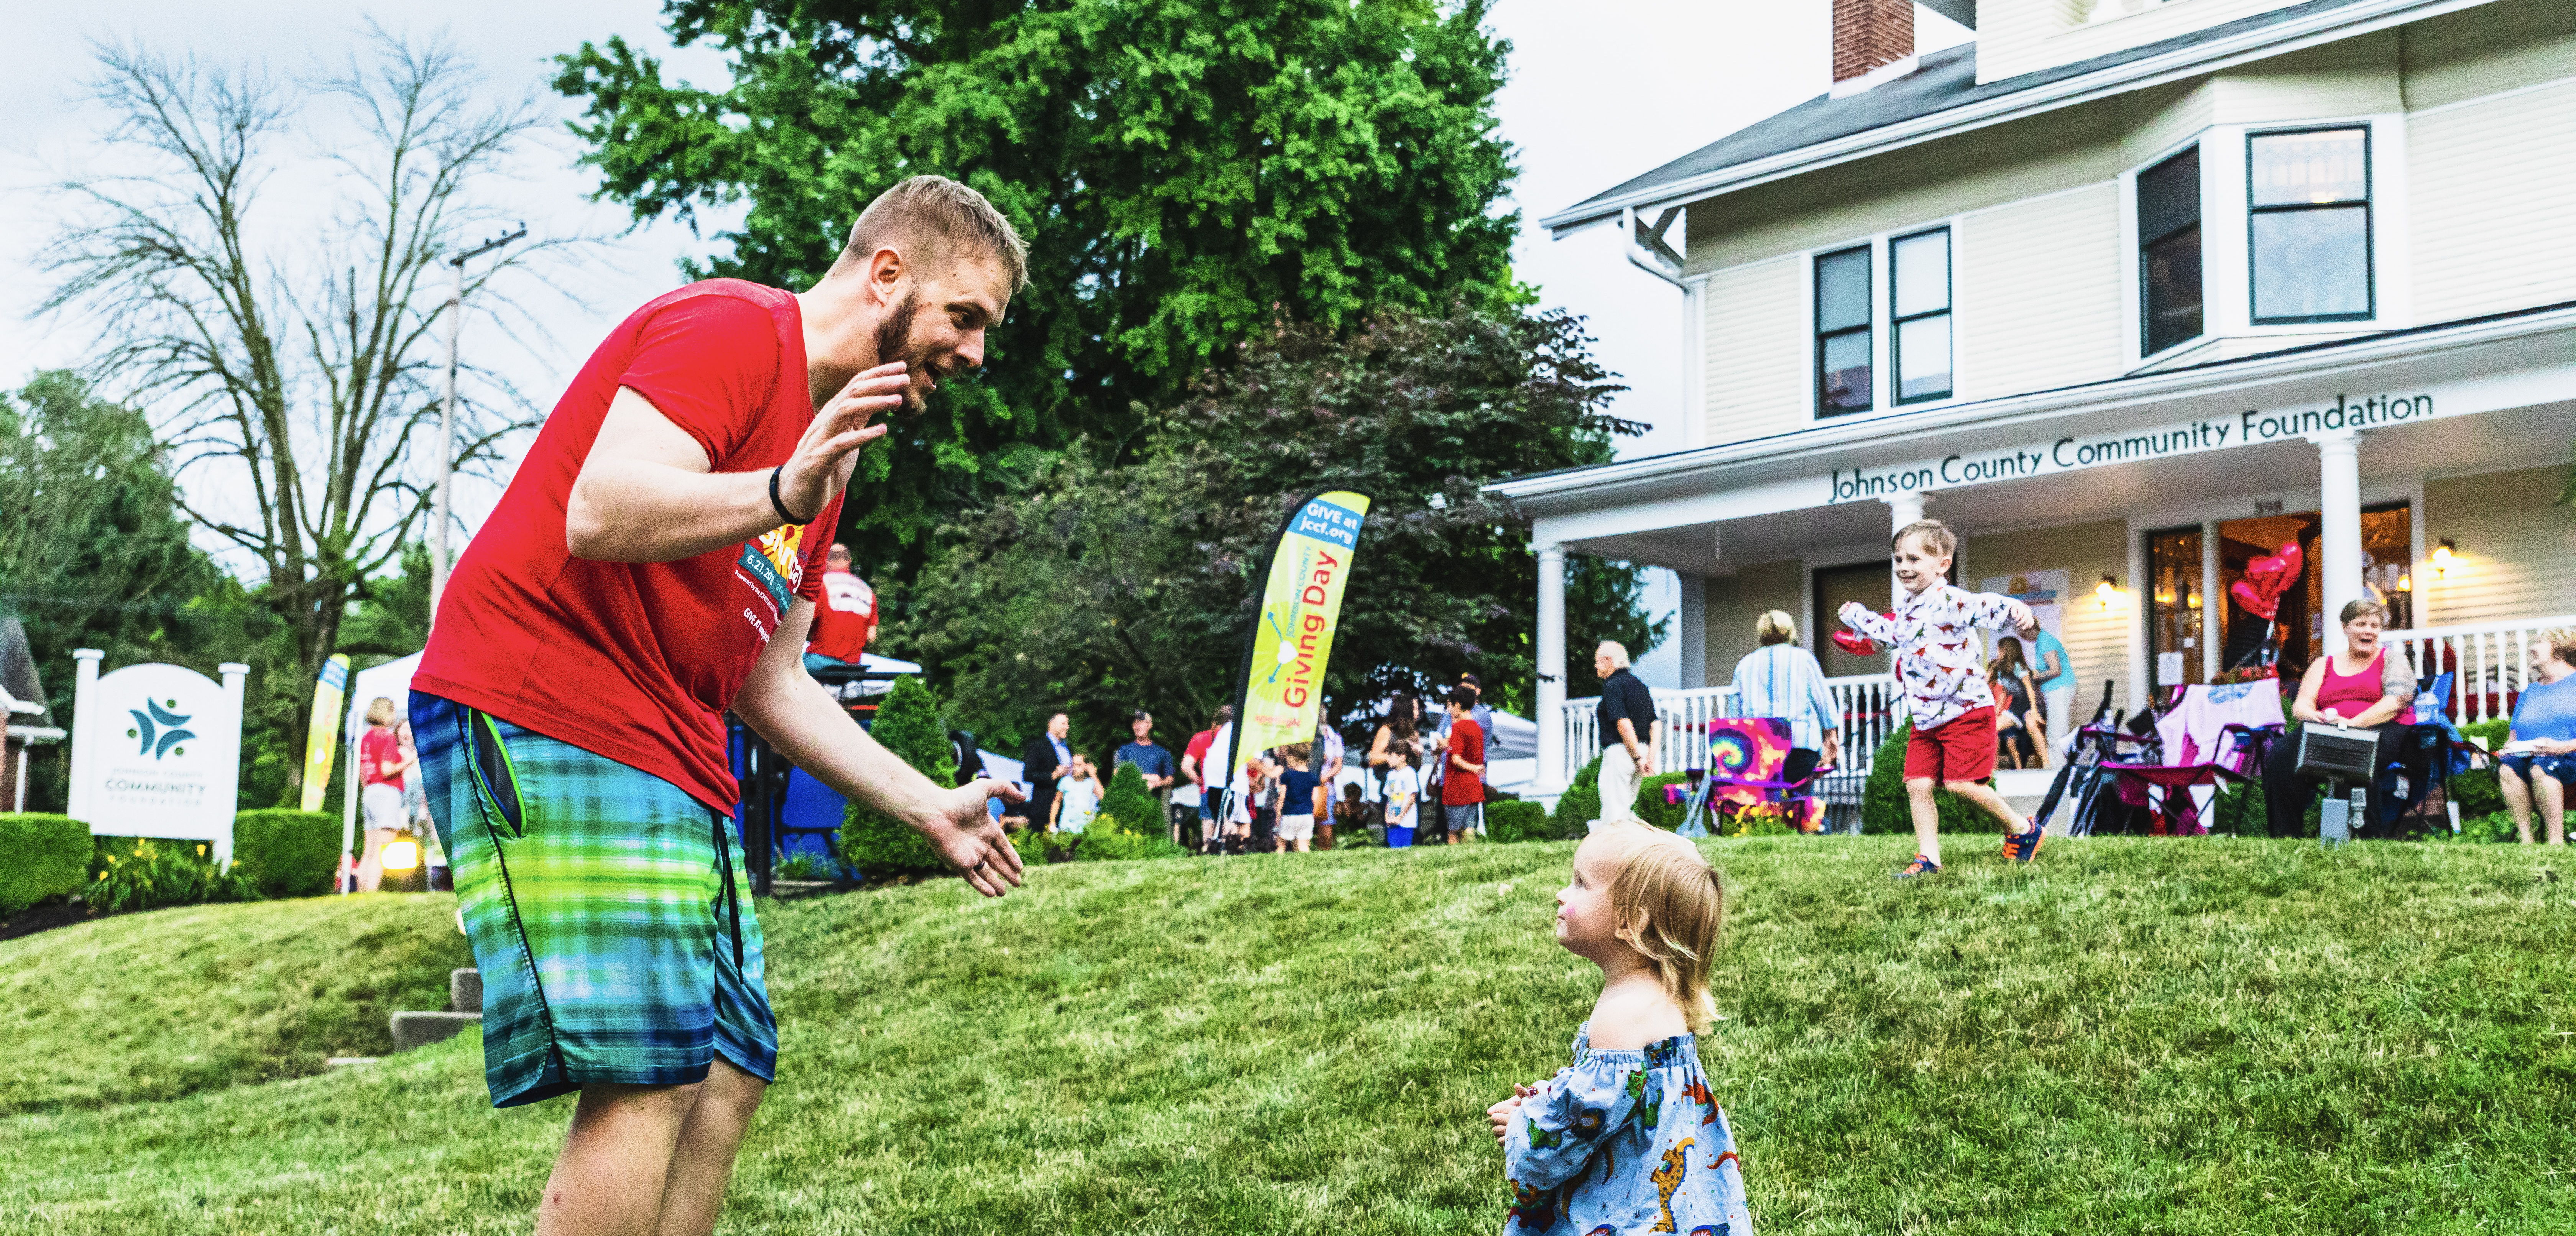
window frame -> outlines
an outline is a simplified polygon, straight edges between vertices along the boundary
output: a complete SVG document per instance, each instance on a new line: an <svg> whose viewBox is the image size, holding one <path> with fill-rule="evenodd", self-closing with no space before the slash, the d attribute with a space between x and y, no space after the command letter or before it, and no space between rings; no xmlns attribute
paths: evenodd
<svg viewBox="0 0 2576 1236"><path fill-rule="evenodd" d="M2211 173L2208 145L2196 136L2137 166L2124 179L2124 213L2129 221L2132 239L2129 269L2135 286L2134 309L2137 324L2132 342L2139 362L2204 343L2216 335L2211 311L2210 280L2211 267L2209 191ZM2154 316L2151 300L2153 286L2147 272L2151 248L2194 229L2200 233L2200 288L2201 320L2197 332L2159 347L2150 347ZM2188 155L2196 158L2195 188L2198 199L2192 223L2152 237L2145 234L2143 210L2140 201L2141 186L2150 174Z"/></svg>
<svg viewBox="0 0 2576 1236"><path fill-rule="evenodd" d="M1944 222L1887 237L1887 289L1889 400L1890 407L1939 401L1956 397L1958 336L1955 314L1956 276L1956 243L1951 223ZM1903 394L1902 328L1905 324L1937 316L1950 318L1948 386L1936 393L1907 396ZM1940 232L1944 256L1943 307L1910 315L1899 315L1897 246Z"/></svg>
<svg viewBox="0 0 2576 1236"><path fill-rule="evenodd" d="M2377 262L2380 193L2376 175L2373 123L2366 120L2277 128L2248 127L2242 136L2245 230L2244 264L2247 325L2253 327L2377 320L2380 308ZM2263 214L2357 209L2363 213L2362 245L2365 309L2358 313L2264 317L2257 311L2256 217ZM2255 205L2255 142L2258 138L2358 130L2362 137L2362 196L2357 202L2295 203L2260 206Z"/></svg>
<svg viewBox="0 0 2576 1236"><path fill-rule="evenodd" d="M1810 302L1811 388L1813 419L1821 421L1865 415L1878 411L1879 352L1876 331L1879 316L1876 293L1876 241L1864 240L1857 243L1810 253L1807 264L1807 282ZM1860 408L1829 409L1827 397L1827 342L1856 334L1867 340L1870 373L1868 398ZM1858 253L1865 267L1861 285L1867 301L1861 325L1828 330L1823 323L1825 300L1821 270L1824 262Z"/></svg>

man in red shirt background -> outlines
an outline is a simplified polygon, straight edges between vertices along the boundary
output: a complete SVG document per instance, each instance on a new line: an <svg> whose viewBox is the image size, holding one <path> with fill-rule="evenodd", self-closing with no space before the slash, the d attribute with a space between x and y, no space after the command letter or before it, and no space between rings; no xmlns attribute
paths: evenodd
<svg viewBox="0 0 2576 1236"><path fill-rule="evenodd" d="M1018 791L988 778L946 791L871 740L800 662L825 575L825 549L861 446L887 432L876 416L921 405L940 380L983 361L985 335L1026 277L1025 245L980 193L928 175L891 188L859 215L840 260L803 294L732 280L700 282L648 302L602 342L553 410L497 507L456 565L411 692L415 744L484 984L486 1077L496 1107L579 1093L569 1133L541 1197L538 1233L710 1233L741 1141L775 1071L776 1029L731 813L738 798L724 739L727 710L824 785L913 827L987 897L1019 882L1020 862L986 807Z"/></svg>
<svg viewBox="0 0 2576 1236"><path fill-rule="evenodd" d="M805 664L810 671L822 664L861 665L864 650L877 625L878 613L873 589L851 571L852 555L846 544L833 543L828 551L823 579L823 596L815 608L812 633L806 646Z"/></svg>
<svg viewBox="0 0 2576 1236"><path fill-rule="evenodd" d="M1484 799L1482 775L1485 769L1485 734L1472 715L1480 696L1468 686L1461 685L1452 689L1447 700L1450 724L1445 746L1445 768L1441 791L1448 845L1462 844L1481 824L1481 806Z"/></svg>

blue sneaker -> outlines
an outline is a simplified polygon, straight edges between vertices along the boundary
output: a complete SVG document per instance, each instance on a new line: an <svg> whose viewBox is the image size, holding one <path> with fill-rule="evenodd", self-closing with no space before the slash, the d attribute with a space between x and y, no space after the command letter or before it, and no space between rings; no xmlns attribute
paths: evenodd
<svg viewBox="0 0 2576 1236"><path fill-rule="evenodd" d="M1923 855L1918 853L1912 863L1894 875L1895 879L1910 879L1928 875L1939 874L1943 869L1940 864Z"/></svg>
<svg viewBox="0 0 2576 1236"><path fill-rule="evenodd" d="M2002 850L2004 857L2013 862L2021 864L2032 863L2046 836L2033 819L2030 827L2024 832L2007 836L2004 840Z"/></svg>

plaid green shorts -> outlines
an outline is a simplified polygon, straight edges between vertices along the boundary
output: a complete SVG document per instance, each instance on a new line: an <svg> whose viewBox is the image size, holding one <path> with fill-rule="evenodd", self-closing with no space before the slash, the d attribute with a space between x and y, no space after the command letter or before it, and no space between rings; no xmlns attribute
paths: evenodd
<svg viewBox="0 0 2576 1236"><path fill-rule="evenodd" d="M434 822L451 863L467 935L483 979L486 1079L496 1108L535 1102L596 1082L665 1085L703 1081L717 1055L766 1082L775 1076L776 1029L764 983L762 944L732 823L668 781L417 689L411 693L411 719Z"/></svg>

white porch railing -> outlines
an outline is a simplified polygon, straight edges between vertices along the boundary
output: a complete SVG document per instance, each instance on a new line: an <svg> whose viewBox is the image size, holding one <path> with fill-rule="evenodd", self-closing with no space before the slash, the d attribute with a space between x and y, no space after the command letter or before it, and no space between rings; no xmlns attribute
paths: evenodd
<svg viewBox="0 0 2576 1236"><path fill-rule="evenodd" d="M2383 642L2404 652L2419 676L2448 671L2455 673L2446 710L2455 722L2466 723L2510 715L2513 702L2531 679L2529 656L2538 632L2576 627L2576 614L2557 617L2391 631L2383 635Z"/></svg>
<svg viewBox="0 0 2576 1236"><path fill-rule="evenodd" d="M1848 771L1865 771L1874 751L1901 719L1901 698L1891 674L1828 677L1824 682L1841 715L1844 768ZM1736 691L1730 686L1652 692L1664 730L1655 757L1664 772L1708 765L1707 723L1712 719L1734 716ZM1566 765L1556 777L1562 784L1598 755L1604 744L1597 729L1597 697L1565 701L1560 719L1564 728Z"/></svg>

